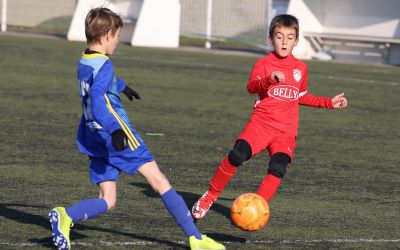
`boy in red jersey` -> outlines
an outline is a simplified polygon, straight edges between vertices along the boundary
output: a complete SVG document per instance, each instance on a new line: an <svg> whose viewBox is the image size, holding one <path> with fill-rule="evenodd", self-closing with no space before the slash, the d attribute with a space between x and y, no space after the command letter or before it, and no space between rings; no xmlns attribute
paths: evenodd
<svg viewBox="0 0 400 250"><path fill-rule="evenodd" d="M233 148L221 162L211 180L209 190L192 206L192 216L197 219L203 218L211 206L217 199L240 165L262 151L268 149L270 157L268 172L258 189L257 193L263 197L267 202L274 196L286 171L287 166L291 161L296 144L298 125L299 104L314 107L331 109L344 108L348 105L344 92L331 98L314 96L307 92L307 65L293 56L292 51L298 42L299 30L298 20L294 16L283 14L275 17L271 22L269 33L269 41L274 47L274 51L256 62L250 75L247 87L249 94L258 94L253 112L244 129L235 142Z"/></svg>

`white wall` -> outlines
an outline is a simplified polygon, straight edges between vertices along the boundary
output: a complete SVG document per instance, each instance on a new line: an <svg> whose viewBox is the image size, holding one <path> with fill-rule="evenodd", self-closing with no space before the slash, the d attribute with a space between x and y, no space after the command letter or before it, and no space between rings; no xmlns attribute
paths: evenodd
<svg viewBox="0 0 400 250"><path fill-rule="evenodd" d="M120 15L124 21L124 26L122 30L120 40L135 46L158 47L179 47L180 9L179 0L79 0L71 23L67 37L69 40L86 41L84 22L86 16L89 10L96 7L106 7Z"/></svg>
<svg viewBox="0 0 400 250"><path fill-rule="evenodd" d="M309 0L290 0L288 13L293 14L299 18L302 31L317 32L322 32L331 33L381 37L392 38L400 38L400 0Z"/></svg>
<svg viewBox="0 0 400 250"><path fill-rule="evenodd" d="M310 58L315 52L301 34L304 32L321 33L328 33L340 35L351 35L382 38L400 38L400 0L304 0L290 0L287 13L295 16L299 19L300 29L300 42L293 52L295 56L302 58Z"/></svg>

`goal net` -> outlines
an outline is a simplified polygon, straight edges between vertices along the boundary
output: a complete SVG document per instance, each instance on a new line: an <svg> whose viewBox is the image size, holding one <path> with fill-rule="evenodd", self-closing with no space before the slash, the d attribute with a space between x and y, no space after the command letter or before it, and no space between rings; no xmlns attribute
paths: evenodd
<svg viewBox="0 0 400 250"><path fill-rule="evenodd" d="M218 40L223 40L234 41L260 48L265 48L268 22L268 0L180 0L181 6L181 21L180 32L182 36L195 37L213 41Z"/></svg>

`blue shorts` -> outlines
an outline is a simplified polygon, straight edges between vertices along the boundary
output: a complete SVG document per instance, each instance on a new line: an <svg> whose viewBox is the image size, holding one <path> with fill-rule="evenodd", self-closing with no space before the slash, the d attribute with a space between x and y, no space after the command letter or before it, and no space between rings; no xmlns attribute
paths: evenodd
<svg viewBox="0 0 400 250"><path fill-rule="evenodd" d="M121 171L131 175L135 174L142 165L146 163L154 160L154 158L149 150L144 143L130 154L125 155L109 157L95 157L89 156L90 166L90 178L92 183L96 184L107 181L114 181L118 180Z"/></svg>

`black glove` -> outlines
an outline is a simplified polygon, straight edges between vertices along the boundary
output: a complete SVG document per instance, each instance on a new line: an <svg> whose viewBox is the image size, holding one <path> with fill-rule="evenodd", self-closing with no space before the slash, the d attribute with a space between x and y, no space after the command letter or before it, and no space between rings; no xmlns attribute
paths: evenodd
<svg viewBox="0 0 400 250"><path fill-rule="evenodd" d="M126 134L122 131L124 130L118 129L112 133L112 144L117 151L122 151L126 148L127 144L127 139Z"/></svg>
<svg viewBox="0 0 400 250"><path fill-rule="evenodd" d="M126 86L122 92L126 95L129 100L132 101L133 99L134 96L135 98L136 99L141 99L138 93L132 89L128 86L126 84Z"/></svg>

